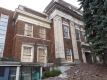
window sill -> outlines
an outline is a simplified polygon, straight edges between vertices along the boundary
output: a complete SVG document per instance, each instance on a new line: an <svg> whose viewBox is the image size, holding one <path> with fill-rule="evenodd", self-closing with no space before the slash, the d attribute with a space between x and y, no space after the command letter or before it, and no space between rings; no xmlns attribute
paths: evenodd
<svg viewBox="0 0 107 80"><path fill-rule="evenodd" d="M68 37L63 37L66 39L71 39Z"/></svg>
<svg viewBox="0 0 107 80"><path fill-rule="evenodd" d="M76 40L76 41L81 42L80 40Z"/></svg>
<svg viewBox="0 0 107 80"><path fill-rule="evenodd" d="M91 46L87 43L83 42L82 43L81 41L81 45Z"/></svg>
<svg viewBox="0 0 107 80"><path fill-rule="evenodd" d="M69 64L69 62L72 63L72 61L67 61Z"/></svg>
<svg viewBox="0 0 107 80"><path fill-rule="evenodd" d="M34 38L36 37L30 36L23 35L25 36L23 37ZM46 37L45 39L41 38L35 38L37 39L46 40Z"/></svg>
<svg viewBox="0 0 107 80"><path fill-rule="evenodd" d="M33 38L33 36L29 36L25 35L23 36Z"/></svg>

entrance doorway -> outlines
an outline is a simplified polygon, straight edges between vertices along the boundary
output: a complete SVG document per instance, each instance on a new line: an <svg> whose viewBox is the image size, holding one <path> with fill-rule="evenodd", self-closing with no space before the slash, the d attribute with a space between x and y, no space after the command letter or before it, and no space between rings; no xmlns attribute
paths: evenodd
<svg viewBox="0 0 107 80"><path fill-rule="evenodd" d="M87 52L85 52L86 62L88 63L92 63L92 57L91 53Z"/></svg>

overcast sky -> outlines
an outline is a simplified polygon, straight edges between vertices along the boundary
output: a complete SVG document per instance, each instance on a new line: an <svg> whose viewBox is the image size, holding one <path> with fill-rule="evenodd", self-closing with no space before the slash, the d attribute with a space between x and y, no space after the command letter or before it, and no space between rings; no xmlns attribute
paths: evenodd
<svg viewBox="0 0 107 80"><path fill-rule="evenodd" d="M48 5L51 0L1 0L0 3L0 7L1 7L14 11L16 7L17 9L18 5L22 5L30 8L37 11L42 12L43 12L44 8ZM77 1L77 0L63 0L77 7L79 7L78 3L79 4Z"/></svg>

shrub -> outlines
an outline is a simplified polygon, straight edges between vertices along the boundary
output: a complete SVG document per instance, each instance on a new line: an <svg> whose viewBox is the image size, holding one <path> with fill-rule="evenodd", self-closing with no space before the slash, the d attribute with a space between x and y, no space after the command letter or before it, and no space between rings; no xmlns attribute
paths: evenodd
<svg viewBox="0 0 107 80"><path fill-rule="evenodd" d="M47 78L45 77L50 77L50 72L44 71L42 75L42 79Z"/></svg>
<svg viewBox="0 0 107 80"><path fill-rule="evenodd" d="M62 73L60 72L62 71L53 69L50 73L50 76L54 77L59 75L60 74Z"/></svg>
<svg viewBox="0 0 107 80"><path fill-rule="evenodd" d="M45 71L44 71L42 75L42 79L52 76L51 77L59 76L57 75L61 74L61 71L59 70L52 69L52 71L51 72Z"/></svg>

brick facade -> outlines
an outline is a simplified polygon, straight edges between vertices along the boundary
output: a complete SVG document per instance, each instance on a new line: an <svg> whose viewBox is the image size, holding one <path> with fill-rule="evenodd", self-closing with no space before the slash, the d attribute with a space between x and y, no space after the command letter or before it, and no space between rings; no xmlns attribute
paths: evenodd
<svg viewBox="0 0 107 80"><path fill-rule="evenodd" d="M11 54L12 52L13 38L14 37L13 33L14 35L14 19L13 21L12 17L14 13L13 11L2 8L0 8L0 15L3 14L9 15L8 23L7 28L5 40L4 50L3 55L5 57L11 57L13 55Z"/></svg>
<svg viewBox="0 0 107 80"><path fill-rule="evenodd" d="M70 27L70 21L66 19L62 18L62 23L65 22L64 21L68 23L69 36L70 38L69 39L65 38L64 39L64 49L69 48L67 49L71 49L72 57L74 62L74 55L73 51L72 40L71 35L72 37ZM64 24L62 24L62 25L63 29L62 31L64 32ZM64 33L63 34L64 37Z"/></svg>
<svg viewBox="0 0 107 80"><path fill-rule="evenodd" d="M34 47L34 62L38 61L37 60L37 48L38 44L42 44L47 45L47 52L48 56L52 57L49 59L49 62L53 62L54 56L54 54L51 54L51 49L52 45L51 42L52 44L51 40L51 36L50 32L51 34L51 29L45 28L46 32L46 40L40 39L39 36L39 28L43 26L33 25L32 23L33 27L33 37L30 37L24 36L24 31L25 23L27 23L19 20L17 23L16 27L17 29L16 34L14 40L15 46L14 44L13 54L14 58L19 61L21 60L21 51L22 43L34 43L35 44Z"/></svg>
<svg viewBox="0 0 107 80"><path fill-rule="evenodd" d="M37 49L38 45L45 45L47 48L47 61L50 63L54 63L56 57L55 48L55 37L54 32L55 34L54 27L55 27L54 22L54 17L50 19L48 18L50 17L52 12L54 12L55 8L52 9L54 11L50 11L48 14L48 10L52 7L52 4L56 4L60 6L64 8L63 10L63 8L58 8L58 6L55 6L56 8L57 9L62 12L68 16L70 15L72 17L76 20L80 21L81 22L81 15L76 12L74 15L74 12L73 14L71 9L70 9L69 10L69 12L65 10L64 11L65 8L69 8L69 7L66 6L64 7L63 6L66 5L67 3L61 0L59 0L63 2L55 2L52 0L50 4L46 8L43 14L28 8L23 6L20 6L19 5L18 10L25 11L27 13L33 14L30 17L29 15L22 13L17 13L17 11L14 12L12 11L1 8L0 9L0 14L3 13L9 15L9 21L8 23L6 37L4 50L3 57L8 58L13 58L18 61L21 61L22 47L23 43L28 43L26 44L33 43L34 45L34 53L33 62L37 62ZM75 53L73 48L75 48L72 41L73 40L72 37L75 34L72 34L71 27L71 20L66 18L66 16L64 17L59 15L61 18L62 23L61 26L62 26L63 40L62 39L64 46L64 56L65 54L65 49L67 48L71 49L72 57L74 63L75 57ZM82 41L77 41L76 40L77 52L78 52L77 55L79 56L79 60L82 62L84 62L83 56L82 45L81 46ZM34 36L30 37L24 35L25 27L25 23L30 24L33 26L33 35ZM46 31L46 40L40 39L39 34L39 29L42 27L44 27ZM64 26L63 22L65 21L68 25L69 33L69 39L65 38L64 37ZM74 29L75 31L77 25L80 31L80 40L82 39L82 33L83 25L79 25L82 23L77 23L74 20ZM75 9L77 11L80 13L82 13L82 12ZM50 28L47 28L47 26L50 26ZM69 6L73 7L72 5ZM87 46L83 47L86 48ZM88 50L90 50L89 47ZM94 60L96 60L95 57ZM70 11L70 10L71 10L71 14ZM42 25L40 24L43 23ZM21 9L19 8L21 7ZM23 19L24 18L26 19ZM28 19L30 20L27 20Z"/></svg>

